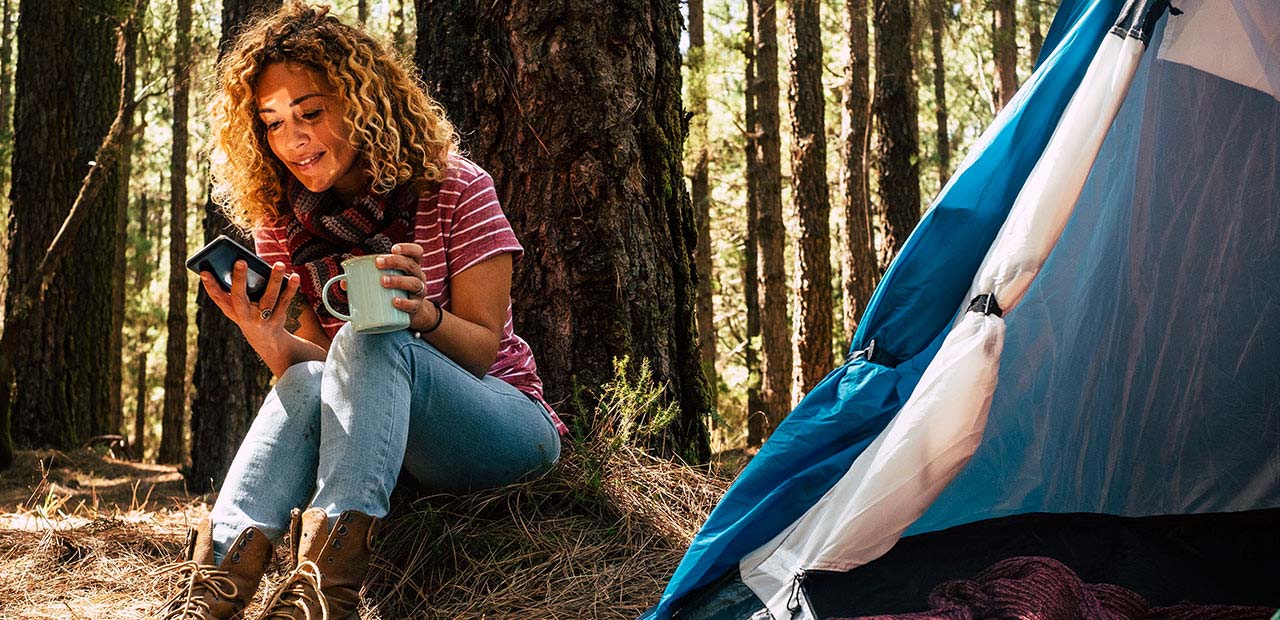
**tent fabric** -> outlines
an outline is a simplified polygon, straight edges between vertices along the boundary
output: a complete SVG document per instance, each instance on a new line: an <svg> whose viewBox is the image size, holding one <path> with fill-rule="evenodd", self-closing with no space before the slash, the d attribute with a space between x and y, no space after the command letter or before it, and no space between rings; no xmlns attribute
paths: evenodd
<svg viewBox="0 0 1280 620"><path fill-rule="evenodd" d="M1088 69L1033 170L1025 182L975 278L968 297L981 302L970 308L952 329L903 408L881 434L856 459L845 476L788 529L767 544L745 556L739 565L743 580L765 601L774 617L811 617L812 612L791 594L804 571L815 569L844 571L873 560L889 549L908 526L918 518L963 467L980 443L1000 364L1006 323L997 307L1012 312L1048 257L1067 222L1100 147L1124 98L1146 42L1118 28L1099 45Z"/></svg>
<svg viewBox="0 0 1280 620"><path fill-rule="evenodd" d="M1177 5L1183 14L1168 25L1169 31L1159 51L1160 59L1187 65L1266 93L1280 101L1280 52L1280 3L1273 0L1182 0ZM1234 41L1235 45L1218 45L1223 40Z"/></svg>
<svg viewBox="0 0 1280 620"><path fill-rule="evenodd" d="M1280 129L1280 104L1268 94L1148 53L1059 244L1007 325L1004 358L984 440L969 464L908 533L925 532L982 519L1031 512L1093 512L1133 516L1243 510L1280 506L1280 332ZM1169 18L1161 47L1179 32L1174 26L1187 15ZM1272 53L1264 62L1280 65L1280 54Z"/></svg>
<svg viewBox="0 0 1280 620"><path fill-rule="evenodd" d="M1000 290L1036 269L1005 269L1012 278L980 278L972 292L1018 309L1007 318L967 311L950 334L946 331L998 233L1020 219L1009 210L1023 187L1066 182L1078 191L1081 178L1028 180L1088 64L1120 12L1158 3L1114 0L1063 0L1037 70L968 156L906 244L868 305L847 363L831 373L792 413L739 477L700 531L650 617L667 618L683 597L740 567L775 614L796 610L776 601L794 566L830 566L883 551L974 448L973 458L908 533L1029 511L1082 511L1140 515L1280 506L1280 355L1280 223L1272 212L1280 200L1280 125L1275 98L1201 68L1146 54L1100 152L1070 218L1054 217L1044 231L1062 239L1030 286ZM782 543L807 512L877 504L884 514L907 507L892 527L865 527L855 518L827 528L852 530L786 547ZM859 481L880 474L899 495L878 495L854 484L851 503L822 500L852 466ZM931 453L947 457L923 476L884 477L886 458L904 449L918 459ZM1003 345L1003 364L956 364L949 349L991 361ZM968 418L938 418L943 403L968 402ZM1271 47L1252 45L1264 68L1279 65ZM1254 42L1216 39L1201 54ZM947 366L969 374L955 377L964 388L944 388ZM1191 31L1171 29L1162 50ZM987 403L990 407L982 443L975 440ZM1040 261L1052 245L1031 243ZM752 569L776 560L774 567L752 577ZM1254 0L1232 0L1229 8L1249 7ZM894 503L915 493L923 502Z"/></svg>
<svg viewBox="0 0 1280 620"><path fill-rule="evenodd" d="M1057 43L966 158L893 262L869 304L853 343L854 350L867 350L874 341L881 354L854 358L831 373L806 396L734 482L701 529L671 579L658 605L645 614L646 618L668 618L677 600L732 570L742 557L780 533L827 492L888 422L914 388L1013 201L1043 149L1102 38L1112 26L1122 6L1115 0L1081 0L1072 5L1070 27L1053 26L1046 44Z"/></svg>

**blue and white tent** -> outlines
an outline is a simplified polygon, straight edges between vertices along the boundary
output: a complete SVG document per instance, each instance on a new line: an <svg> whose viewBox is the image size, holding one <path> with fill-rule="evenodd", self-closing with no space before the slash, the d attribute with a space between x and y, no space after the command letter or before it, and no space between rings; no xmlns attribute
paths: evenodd
<svg viewBox="0 0 1280 620"><path fill-rule="evenodd" d="M739 589L719 611L698 617L811 618L818 615L803 595L803 577L816 571L848 571L880 558L903 536L1023 513L1097 513L1135 517L1280 508L1280 3L1273 0L1177 0L1171 12L1168 0L1063 0L1046 40L1038 67L968 155L906 243L868 304L847 360L813 389L763 446L704 524L649 618L680 617L692 594L722 587L728 577Z"/></svg>

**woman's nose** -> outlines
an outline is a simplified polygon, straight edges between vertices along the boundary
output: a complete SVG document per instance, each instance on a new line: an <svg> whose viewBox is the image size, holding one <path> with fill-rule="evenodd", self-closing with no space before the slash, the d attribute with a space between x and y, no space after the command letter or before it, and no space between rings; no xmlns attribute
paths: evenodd
<svg viewBox="0 0 1280 620"><path fill-rule="evenodd" d="M309 143L310 135L306 128L302 125L298 123L294 123L290 125L289 142L295 147L304 146Z"/></svg>

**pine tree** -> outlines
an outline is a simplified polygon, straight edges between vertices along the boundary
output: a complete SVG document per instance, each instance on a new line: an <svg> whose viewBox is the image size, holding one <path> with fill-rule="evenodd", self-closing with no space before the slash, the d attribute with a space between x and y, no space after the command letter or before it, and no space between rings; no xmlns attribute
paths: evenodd
<svg viewBox="0 0 1280 620"><path fill-rule="evenodd" d="M185 456L185 430L187 347L187 302L188 280L185 260L187 253L187 171L188 119L192 14L191 0L177 0L173 61L172 124L172 145L170 161L170 239L168 249L169 262L166 359L164 383L165 393L162 415L162 431L157 461L164 463L181 463Z"/></svg>
<svg viewBox="0 0 1280 620"><path fill-rule="evenodd" d="M830 207L826 175L825 99L821 79L823 50L818 0L791 0L790 14L794 36L794 53L791 59L789 99L792 110L792 184L800 222L799 259L801 272L799 298L800 315L798 344L800 373L800 391L806 392L819 382L833 367L832 324L833 304L830 235L829 223Z"/></svg>
<svg viewBox="0 0 1280 620"><path fill-rule="evenodd" d="M881 266L887 266L920 219L919 157L916 85L913 76L913 60L910 38L912 27L911 3L894 0L874 0L875 52L876 77L873 115L878 142L876 161L886 243L881 256Z"/></svg>
<svg viewBox="0 0 1280 620"><path fill-rule="evenodd" d="M191 407L191 468L188 483L192 489L203 492L220 486L234 456L267 392L269 373L237 328L213 303L201 288L197 295L197 355L193 385L195 392ZM280 7L280 0L223 0L222 31L219 43L220 54L225 52L242 26L255 14ZM202 224L206 243L224 233L250 246L249 239L234 228L213 202L206 202Z"/></svg>
<svg viewBox="0 0 1280 620"><path fill-rule="evenodd" d="M870 129L870 55L867 0L848 0L846 4L847 27L849 34L848 61L846 68L843 117L844 129L843 135L845 246L843 253L843 317L845 336L851 340L868 301L874 290L880 271L875 252L871 202L869 197L867 152Z"/></svg>
<svg viewBox="0 0 1280 620"><path fill-rule="evenodd" d="M788 311L788 291L785 264L785 229L782 216L781 191L781 158L776 0L755 0L755 41L756 123L750 130L755 134L759 172L756 185L758 211L757 228L763 297L761 308L762 358L762 393L769 433L775 428L791 410L793 362L790 322Z"/></svg>
<svg viewBox="0 0 1280 620"><path fill-rule="evenodd" d="M992 0L992 50L996 68L995 77L995 108L1000 109L1011 100L1018 87L1017 68L1017 44L1016 7L1015 0Z"/></svg>
<svg viewBox="0 0 1280 620"><path fill-rule="evenodd" d="M716 330L714 320L713 287L714 278L711 241L710 203L707 140L707 99L703 0L689 0L689 48L687 59L691 78L689 86L691 122L690 126L694 165L691 183L691 197L697 229L697 243L694 254L697 277L697 299L696 314L703 371L712 387L712 403L715 408L718 381L716 367Z"/></svg>
<svg viewBox="0 0 1280 620"><path fill-rule="evenodd" d="M756 104L758 85L756 78L755 12L757 0L747 0L747 8L745 56L744 99L746 182L746 232L744 242L744 261L743 288L745 303L746 341L743 346L747 373L747 444L751 447L761 446L768 433L769 424L762 392L762 371L759 358L761 337L760 328L759 251L758 229L760 169L758 135L755 131L757 123Z"/></svg>
<svg viewBox="0 0 1280 620"><path fill-rule="evenodd" d="M654 441L661 450L701 462L710 457L705 420L711 410L711 397L699 356L694 312L696 293L693 257L697 234L681 165L685 133L680 98L680 12L678 4L623 0L591 6L567 0L547 0L537 3L476 3L463 0L418 0L416 59L431 93L445 105L471 157L492 174L505 211L528 253L513 275L514 328L532 346L549 400L561 403L566 414L581 414L570 399L576 388L590 394L613 378L613 358L646 359L681 413Z"/></svg>

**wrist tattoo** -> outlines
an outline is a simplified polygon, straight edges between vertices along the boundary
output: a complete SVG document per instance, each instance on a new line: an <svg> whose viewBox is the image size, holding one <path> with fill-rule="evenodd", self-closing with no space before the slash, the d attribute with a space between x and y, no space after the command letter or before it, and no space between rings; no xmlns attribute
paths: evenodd
<svg viewBox="0 0 1280 620"><path fill-rule="evenodd" d="M287 317L285 325L286 330L294 334L301 326L299 318L304 308L304 305L300 296L296 296L292 299L287 311Z"/></svg>

